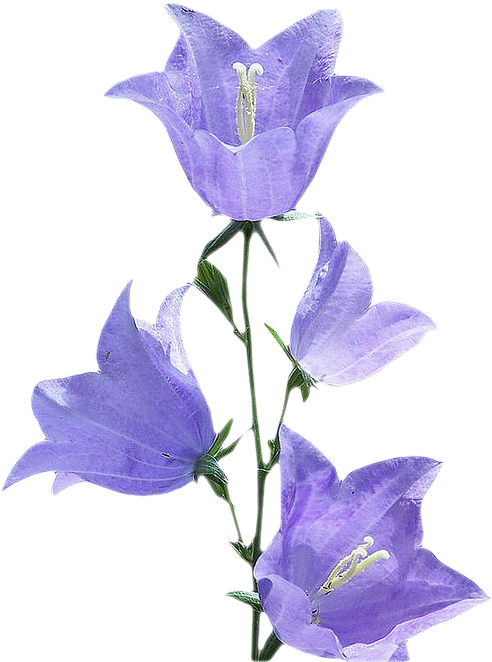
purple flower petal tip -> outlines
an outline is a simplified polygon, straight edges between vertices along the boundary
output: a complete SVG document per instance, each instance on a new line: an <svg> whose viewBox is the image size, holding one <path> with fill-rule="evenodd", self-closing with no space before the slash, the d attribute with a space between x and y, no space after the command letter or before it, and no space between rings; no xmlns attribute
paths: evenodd
<svg viewBox="0 0 492 662"><path fill-rule="evenodd" d="M372 294L372 283L368 267L347 242L338 243L332 227L324 217L318 215L320 230L320 242L319 257L309 285L298 306L292 327L290 343L292 354L302 367L315 379L333 386L345 385L362 380L374 374L417 344L427 332L436 328L435 323L424 313L405 304L393 302L384 302L371 306Z"/></svg>
<svg viewBox="0 0 492 662"><path fill-rule="evenodd" d="M58 472L52 488L55 494L75 483L83 480L124 493L139 495L164 493L178 488L193 480L196 460L211 448L215 437L210 412L188 360L181 338L180 323L180 307L188 286L175 290L163 302L155 325L133 319L130 309L130 283L126 286L115 305L101 333L97 354L100 372L41 382L34 391L32 402L33 410L47 439L31 447L15 465L5 483L7 487L33 474L49 471Z"/></svg>
<svg viewBox="0 0 492 662"><path fill-rule="evenodd" d="M332 464L309 442L283 425L280 432L281 451L282 509L281 529L254 568L262 604L280 641L307 653L328 658L385 662L409 659L405 643L409 638L486 600L488 596L472 581L443 564L430 552L422 547L421 502L439 470L440 462L424 457L400 457L367 466L350 473L343 481L339 479Z"/></svg>
<svg viewBox="0 0 492 662"><path fill-rule="evenodd" d="M314 176L336 127L347 111L363 98L381 91L378 86L363 78L334 75L334 68L342 31L341 15L335 10L321 10L303 19L280 33L258 48L252 48L235 32L205 14L177 4L169 4L167 10L179 27L181 34L163 72L156 72L133 77L112 87L106 95L136 101L156 114L166 127L180 162L193 188L214 211L238 220L256 220L284 213L294 208ZM246 127L238 119L237 102L240 84L237 71L232 68L236 62L248 67L255 64L261 65L262 72L252 89L256 99L253 104L254 125Z"/></svg>

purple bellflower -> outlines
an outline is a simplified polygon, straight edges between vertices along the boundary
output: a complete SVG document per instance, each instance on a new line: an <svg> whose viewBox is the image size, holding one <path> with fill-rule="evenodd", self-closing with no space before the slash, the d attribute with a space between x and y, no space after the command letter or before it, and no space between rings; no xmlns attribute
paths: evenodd
<svg viewBox="0 0 492 662"><path fill-rule="evenodd" d="M210 411L190 366L182 343L179 318L182 300L188 286L173 291L163 302L155 326L133 319L129 303L130 283L120 296L101 333L97 355L100 372L41 382L34 391L32 402L34 412L47 439L31 447L14 466L6 482L5 487L34 474L53 470L58 472L53 487L55 493L76 482L83 480L123 493L141 495L165 493L178 488L193 480L196 461L212 447L215 436Z"/></svg>
<svg viewBox="0 0 492 662"><path fill-rule="evenodd" d="M285 30L258 48L252 49L238 34L204 14L172 3L167 9L180 28L181 34L163 72L157 72L136 76L117 84L107 92L108 96L131 99L151 110L165 125L182 166L193 188L214 211L238 220L258 220L292 210L313 178L335 129L344 114L362 98L382 90L367 79L333 74L342 29L340 14L334 10L321 10Z"/></svg>
<svg viewBox="0 0 492 662"><path fill-rule="evenodd" d="M382 369L385 365L416 345L428 331L435 328L433 321L417 309L396 302L384 302L371 306L372 294L372 283L368 267L347 242L338 243L332 227L324 217L318 215L320 230L320 245L318 261L307 289L299 303L291 330L290 351L303 370L316 380L334 386L349 384L366 378Z"/></svg>
<svg viewBox="0 0 492 662"><path fill-rule="evenodd" d="M424 630L448 619L487 599L481 589L470 580L441 563L430 551L421 547L422 531L420 512L421 501L439 469L439 463L424 457L408 457L391 459L356 470L340 481L333 466L314 446L283 425L280 435L281 446L282 510L280 531L258 561L255 570L261 602L278 638L284 643L320 657L383 662L408 659L406 640Z"/></svg>

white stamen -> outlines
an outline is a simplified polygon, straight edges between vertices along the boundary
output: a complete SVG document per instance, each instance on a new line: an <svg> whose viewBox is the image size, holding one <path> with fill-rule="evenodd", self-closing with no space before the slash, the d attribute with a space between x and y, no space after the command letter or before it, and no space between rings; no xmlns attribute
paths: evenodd
<svg viewBox="0 0 492 662"><path fill-rule="evenodd" d="M310 599L315 600L322 595L327 595L337 588L341 587L357 575L364 571L376 562L383 560L389 559L390 555L387 550L380 550L375 552L368 556L367 549L374 545L374 540L370 535L363 538L363 543L355 548L351 553L339 561L334 568L326 581Z"/></svg>
<svg viewBox="0 0 492 662"><path fill-rule="evenodd" d="M236 106L236 120L239 138L243 144L254 137L255 129L256 101L256 83L255 79L256 75L262 75L264 71L262 65L258 63L253 63L248 70L242 62L236 62L232 66L237 73L239 78L239 88Z"/></svg>

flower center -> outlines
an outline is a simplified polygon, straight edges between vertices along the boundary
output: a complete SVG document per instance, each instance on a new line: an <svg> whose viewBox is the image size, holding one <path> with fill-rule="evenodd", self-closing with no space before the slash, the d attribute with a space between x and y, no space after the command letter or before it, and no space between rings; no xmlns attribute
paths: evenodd
<svg viewBox="0 0 492 662"><path fill-rule="evenodd" d="M236 105L236 119L238 134L242 143L246 143L253 138L255 131L256 99L256 84L255 79L256 75L262 75L264 71L262 65L258 63L253 63L248 70L242 62L236 62L232 66L237 73L239 78L239 87Z"/></svg>
<svg viewBox="0 0 492 662"><path fill-rule="evenodd" d="M377 561L389 559L390 555L387 550L380 550L375 552L368 556L367 549L374 545L374 540L370 535L363 538L363 543L356 547L351 553L340 560L334 567L325 583L319 587L315 594L311 598L312 601L323 595L327 595L337 588L341 587L357 575L363 572Z"/></svg>

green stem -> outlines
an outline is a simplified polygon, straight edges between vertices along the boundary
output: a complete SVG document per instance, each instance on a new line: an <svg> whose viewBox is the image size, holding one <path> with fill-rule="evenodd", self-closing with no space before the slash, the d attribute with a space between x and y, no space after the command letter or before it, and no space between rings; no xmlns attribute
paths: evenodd
<svg viewBox="0 0 492 662"><path fill-rule="evenodd" d="M245 227L243 231L244 235L243 268L242 277L242 304L245 329L243 337L246 348L249 381L251 397L252 419L252 428L254 437L258 470L264 468L260 436L257 404L253 362L252 338L247 299L247 283L249 260L250 244L253 231L250 223L245 223Z"/></svg>
<svg viewBox="0 0 492 662"><path fill-rule="evenodd" d="M259 656L259 660L271 660L282 645L282 643L276 636L273 631L268 638Z"/></svg>
<svg viewBox="0 0 492 662"><path fill-rule="evenodd" d="M277 463L279 458L280 446L280 430L284 419L290 396L290 394L293 389L291 385L289 380L287 384L284 399L282 410L277 428L275 439L275 445L271 447L271 452L270 459L266 467L269 472Z"/></svg>
<svg viewBox="0 0 492 662"><path fill-rule="evenodd" d="M255 534L252 545L252 568L261 553L261 537L263 517L264 491L267 472L264 464L261 444L253 363L252 337L247 300L247 283L249 260L250 245L253 229L250 223L245 223L243 231L244 237L243 265L242 276L242 304L245 329L243 336L247 357L248 373L251 397L252 421L257 463L257 513ZM259 638L260 612L253 611L251 655L253 661L259 659ZM253 590L257 592L257 584L253 575Z"/></svg>
<svg viewBox="0 0 492 662"><path fill-rule="evenodd" d="M254 576L254 567L258 558L261 554L261 536L263 517L263 511L265 484L266 477L268 474L268 470L259 467L257 475L257 504L258 502L256 532L253 541L252 565L253 571L253 591L257 593L258 589L257 582ZM259 644L260 622L261 613L253 610L252 621L252 637L251 660L259 660Z"/></svg>
<svg viewBox="0 0 492 662"><path fill-rule="evenodd" d="M230 498L228 488L226 488L226 500L229 506L232 516L237 533L239 542L243 542L243 540L238 520L236 514L234 505Z"/></svg>

